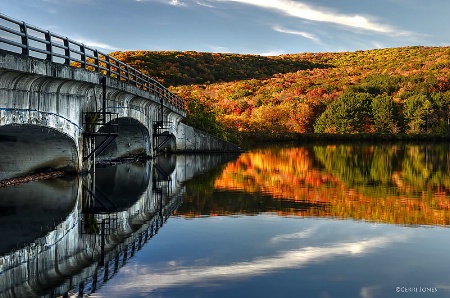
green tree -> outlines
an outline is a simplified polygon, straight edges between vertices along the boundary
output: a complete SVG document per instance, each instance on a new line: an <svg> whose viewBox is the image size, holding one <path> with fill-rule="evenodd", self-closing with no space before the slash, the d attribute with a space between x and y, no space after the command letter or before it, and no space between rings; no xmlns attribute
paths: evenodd
<svg viewBox="0 0 450 298"><path fill-rule="evenodd" d="M433 134L445 135L449 133L449 118L450 114L449 103L450 103L448 94L439 92L431 96L433 107L433 113L429 120L429 128Z"/></svg>
<svg viewBox="0 0 450 298"><path fill-rule="evenodd" d="M404 116L406 123L408 127L408 132L413 133L423 133L428 131L429 125L428 121L431 117L434 111L432 103L430 99L427 95L421 94L417 94L409 97L405 100L404 105Z"/></svg>
<svg viewBox="0 0 450 298"><path fill-rule="evenodd" d="M359 133L366 132L367 126L372 126L372 114L371 103L372 99L370 93L360 93L346 92L336 101L330 104L322 115L318 118L314 127L315 132L338 133L342 134L349 133Z"/></svg>
<svg viewBox="0 0 450 298"><path fill-rule="evenodd" d="M383 95L379 95L373 98L372 105L372 110L374 125L376 132L385 133L396 133L399 131L398 122L398 110L391 96L385 94Z"/></svg>
<svg viewBox="0 0 450 298"><path fill-rule="evenodd" d="M188 125L197 128L215 136L224 138L224 132L222 126L216 121L216 117L214 113L208 110L207 107L196 98L191 98L186 101L187 118L182 121Z"/></svg>
<svg viewBox="0 0 450 298"><path fill-rule="evenodd" d="M337 131L336 124L334 120L334 106L332 102L326 109L317 119L314 125L314 132L319 133L336 133Z"/></svg>
<svg viewBox="0 0 450 298"><path fill-rule="evenodd" d="M356 87L357 92L364 93L369 93L373 95L378 95L387 94L389 95L396 91L400 89L401 77L392 76L387 74L377 74L372 76L366 77L361 83L361 84Z"/></svg>

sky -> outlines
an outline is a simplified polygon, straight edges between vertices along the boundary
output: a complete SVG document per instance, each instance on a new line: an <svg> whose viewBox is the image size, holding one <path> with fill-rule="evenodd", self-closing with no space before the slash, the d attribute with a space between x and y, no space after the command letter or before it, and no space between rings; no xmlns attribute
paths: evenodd
<svg viewBox="0 0 450 298"><path fill-rule="evenodd" d="M219 52L247 54L270 55L311 52L338 52L421 45L426 46L445 46L450 44L450 30L448 30L450 5L449 0L0 0L0 12L5 15L85 44L105 52L132 50Z"/></svg>

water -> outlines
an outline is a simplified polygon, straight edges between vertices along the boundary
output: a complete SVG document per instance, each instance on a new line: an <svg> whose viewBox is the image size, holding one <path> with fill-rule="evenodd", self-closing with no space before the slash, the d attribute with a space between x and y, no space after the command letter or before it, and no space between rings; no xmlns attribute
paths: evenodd
<svg viewBox="0 0 450 298"><path fill-rule="evenodd" d="M81 295L95 297L450 297L450 231L448 227L450 220L450 150L447 144L419 145L387 144L383 145L325 145L260 149L236 156L208 155L175 156L141 164L128 164L97 170L95 180L91 177L31 183L13 188L0 189L1 207L0 230L2 234L23 221L26 226L14 237L2 243L4 257L0 259L0 297ZM38 211L48 216L37 216L31 219L27 201L33 188ZM52 217L59 217L55 227L51 227ZM23 259L22 263L12 262L12 256ZM13 201L22 202L13 207Z"/></svg>

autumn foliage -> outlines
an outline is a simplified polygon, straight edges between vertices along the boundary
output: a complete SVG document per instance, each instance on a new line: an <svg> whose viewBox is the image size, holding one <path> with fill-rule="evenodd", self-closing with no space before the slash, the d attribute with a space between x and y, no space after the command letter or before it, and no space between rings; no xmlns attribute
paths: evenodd
<svg viewBox="0 0 450 298"><path fill-rule="evenodd" d="M190 52L117 52L112 55L138 68L159 80L187 102L188 112L187 122L229 140L243 133L266 133L270 134L297 133L363 134L420 134L445 135L449 134L450 72L450 47L405 47L364 51L333 53L311 53L293 54L270 57L251 55L221 54Z"/></svg>
<svg viewBox="0 0 450 298"><path fill-rule="evenodd" d="M178 209L177 214L187 216L249 214L257 214L263 212L273 212L282 216L327 217L409 225L450 225L450 178L448 167L450 161L446 145L418 145L408 144L370 145L319 145L307 147L275 148L256 150L240 155L236 161L230 162L207 183L208 178L187 185L187 193L183 205Z"/></svg>

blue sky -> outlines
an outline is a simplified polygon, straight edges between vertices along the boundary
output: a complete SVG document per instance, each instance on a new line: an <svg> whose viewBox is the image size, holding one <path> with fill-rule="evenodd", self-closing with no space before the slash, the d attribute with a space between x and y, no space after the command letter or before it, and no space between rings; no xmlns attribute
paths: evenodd
<svg viewBox="0 0 450 298"><path fill-rule="evenodd" d="M289 53L350 51L416 45L444 46L450 44L449 16L450 8L450 1L446 0L16 0L0 0L0 12L14 18L81 42L106 52L118 50L166 50L245 53L268 55L275 55Z"/></svg>

